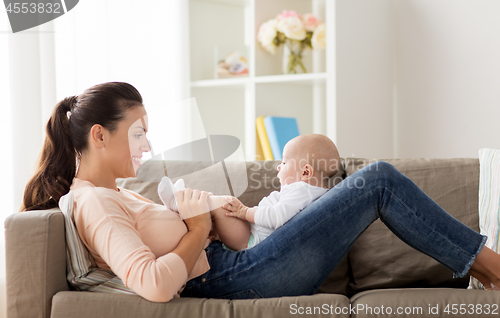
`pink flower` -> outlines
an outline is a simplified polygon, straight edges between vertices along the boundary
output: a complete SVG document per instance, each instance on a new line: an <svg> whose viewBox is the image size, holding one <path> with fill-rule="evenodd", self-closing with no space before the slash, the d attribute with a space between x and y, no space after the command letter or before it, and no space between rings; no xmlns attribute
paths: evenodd
<svg viewBox="0 0 500 318"><path fill-rule="evenodd" d="M294 11L292 10L289 11L285 10L284 9L282 13L277 15L277 19L279 20L290 17L296 17L301 18L301 16Z"/></svg>
<svg viewBox="0 0 500 318"><path fill-rule="evenodd" d="M304 26L307 31L313 32L320 23L321 25L321 20L314 16L313 14L308 13L306 14L305 14L302 20L303 20Z"/></svg>

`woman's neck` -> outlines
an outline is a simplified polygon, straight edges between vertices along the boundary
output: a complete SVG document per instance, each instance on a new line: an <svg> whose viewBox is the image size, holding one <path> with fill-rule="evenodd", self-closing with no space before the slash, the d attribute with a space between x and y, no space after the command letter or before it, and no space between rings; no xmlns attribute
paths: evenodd
<svg viewBox="0 0 500 318"><path fill-rule="evenodd" d="M98 160L90 160L87 158L82 156L77 172L76 177L82 180L90 182L97 187L103 187L115 190L118 190L116 184L116 179L113 174L112 169L106 169L102 168L106 165L101 164Z"/></svg>

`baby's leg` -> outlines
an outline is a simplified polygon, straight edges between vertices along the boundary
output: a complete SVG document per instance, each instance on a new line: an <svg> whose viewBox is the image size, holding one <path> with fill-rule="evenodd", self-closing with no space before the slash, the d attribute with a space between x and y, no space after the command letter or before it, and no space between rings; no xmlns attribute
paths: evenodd
<svg viewBox="0 0 500 318"><path fill-rule="evenodd" d="M250 235L250 226L248 222L237 218L226 216L227 211L221 207L227 203L226 196L215 196L213 195L208 197L209 209L210 209L215 229L212 229L211 236L218 236L221 241L228 247L233 250L240 250L247 247L248 242ZM160 198L166 207L173 211L178 211L176 196L177 192L184 189L184 183L182 179L179 179L174 185L169 178L165 176L162 179L158 187L158 193Z"/></svg>
<svg viewBox="0 0 500 318"><path fill-rule="evenodd" d="M226 216L227 211L221 207L227 203L225 196L209 196L208 201L215 227L221 242L231 249L237 251L247 247L250 235L250 224L246 221L233 217Z"/></svg>

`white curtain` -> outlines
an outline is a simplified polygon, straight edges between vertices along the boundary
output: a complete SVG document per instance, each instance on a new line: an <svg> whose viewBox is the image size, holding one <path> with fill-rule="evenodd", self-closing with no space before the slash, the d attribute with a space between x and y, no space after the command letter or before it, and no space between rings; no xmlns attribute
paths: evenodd
<svg viewBox="0 0 500 318"><path fill-rule="evenodd" d="M141 1L123 0L86 0L79 2L75 8L57 19L36 28L12 34L5 10L0 10L0 103L4 122L1 146L4 151L0 158L3 171L0 191L2 206L0 217L2 223L8 215L16 212L20 206L25 185L32 173L44 140L44 128L54 106L62 98L78 94L90 86L107 81L123 81L131 83L141 92L150 120L151 129L156 136L161 136L163 144L175 146L189 140L189 123L187 111L180 108L181 101L189 97L189 67L188 4L187 0L164 1L160 0ZM5 289L4 240L3 226L0 241L0 317L5 313Z"/></svg>

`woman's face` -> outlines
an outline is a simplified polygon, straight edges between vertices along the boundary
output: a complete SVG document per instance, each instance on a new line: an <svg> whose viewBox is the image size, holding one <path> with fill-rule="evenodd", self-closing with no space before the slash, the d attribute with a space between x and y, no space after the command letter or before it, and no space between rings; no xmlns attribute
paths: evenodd
<svg viewBox="0 0 500 318"><path fill-rule="evenodd" d="M134 171L134 176L136 176L138 168L141 166L142 153L151 151L149 143L147 139L146 134L148 130L148 124L147 115L145 115L135 121L130 127L128 131L128 137L130 153L132 159L132 163Z"/></svg>
<svg viewBox="0 0 500 318"><path fill-rule="evenodd" d="M110 136L113 140L110 150L111 160L110 164L117 178L122 178L135 177L138 169L141 164L142 153L151 151L146 135L148 129L147 114L143 106L138 106L127 111L126 116L118 125L117 130Z"/></svg>

